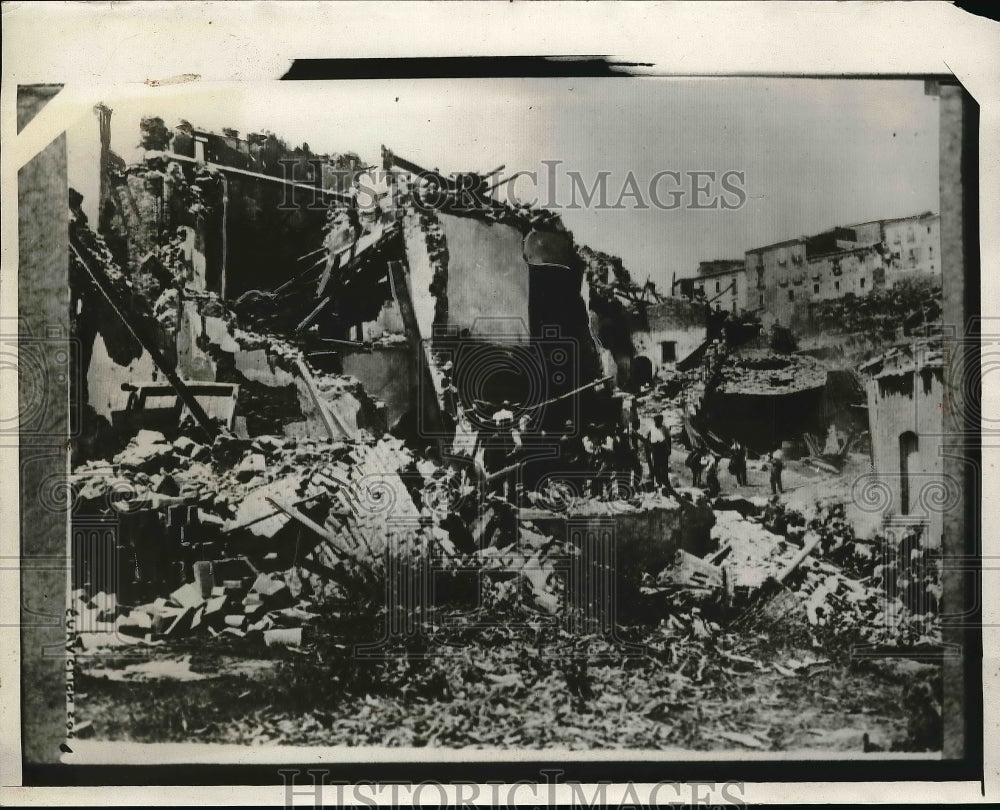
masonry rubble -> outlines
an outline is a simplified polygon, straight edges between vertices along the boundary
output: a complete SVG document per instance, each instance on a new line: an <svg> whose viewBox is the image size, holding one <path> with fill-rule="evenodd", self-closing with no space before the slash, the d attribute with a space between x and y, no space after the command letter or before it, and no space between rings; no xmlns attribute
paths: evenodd
<svg viewBox="0 0 1000 810"><path fill-rule="evenodd" d="M210 438L190 422L165 432L145 426L114 452L87 459L73 469L72 503L77 514L119 521L119 570L135 573L131 582L86 582L73 593L84 648L160 643L177 638L237 638L272 646L302 646L330 606L385 590L389 557L401 563L399 576L409 576L430 562L458 582L464 571L481 573L492 603L514 602L545 615L563 610L565 560L581 554L562 523L615 520L634 531L625 570L649 614L700 639L710 638L723 624L748 622L780 605L821 643L825 632L857 630L872 643L934 643L938 636L939 575L932 561L914 552L856 538L841 509L823 502L799 510L762 497L707 497L702 488L685 487L674 472L666 492L593 485L595 476L571 491L540 487L517 495L484 486L488 471L471 464L444 463L435 447L417 447L389 433L382 405L354 378L337 372L322 359L324 341L366 350L409 343L422 336L387 332L371 342L326 336L323 316L335 317L328 294L331 283L352 284L374 265L383 266L395 240L417 238L427 261L434 323L447 321L449 246L437 215L408 206L398 220L361 224L339 210L329 212L324 255L273 290L251 290L232 302L205 290L181 246L187 236L177 231L130 266L135 286L86 223L77 203L75 225L121 294L145 300L146 314L204 378L238 385L247 420ZM705 340L703 365L668 370L634 397L643 419L659 414L675 440L690 445L693 437L722 444L707 428L700 434L692 424L708 393L777 393L813 389L825 383L825 369L811 357L724 346ZM584 266L592 310L613 319L626 310L665 300L653 285L638 285L615 257L572 244ZM191 183L178 163L159 158L135 176L171 185L185 216L199 217L217 204L218 172L198 167ZM561 228L554 213L498 204L477 216L519 229ZM371 292L365 279L358 300L378 318L384 305L406 306L405 296ZM433 352L428 377L439 396L445 373ZM84 281L77 283L95 309L108 314ZM455 452L469 415L456 413Z"/></svg>

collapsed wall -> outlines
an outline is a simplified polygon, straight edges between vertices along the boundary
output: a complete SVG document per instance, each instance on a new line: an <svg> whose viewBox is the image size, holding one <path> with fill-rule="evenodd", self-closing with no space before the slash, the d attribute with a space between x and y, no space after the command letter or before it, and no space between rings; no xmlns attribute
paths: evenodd
<svg viewBox="0 0 1000 810"><path fill-rule="evenodd" d="M399 433L420 444L439 434L448 351L454 361L450 376L465 399L491 415L505 399L521 405L546 404L538 419L539 443L556 441L567 417L617 423L613 390L578 393L580 386L600 381L600 360L583 291L585 266L578 247L553 214L501 207L485 212L428 211L403 199L394 222L377 217L369 229L333 211L308 221L269 211L281 207L264 180L231 182L230 171L157 158L111 183L120 208L107 212L125 242L123 260L144 304L144 316L156 329L176 373L192 389L205 382L232 392L232 409L221 418L209 407L219 438L207 442L179 419L163 430L143 426L138 397L121 390L123 384L153 388L179 414L181 410L162 378L162 369L146 362L152 345L140 339L136 356L118 358L114 344L87 365L92 379L119 393L100 406L112 426L116 412L132 411L133 436L122 432L115 446L90 454L77 471L87 517L130 515L131 533L113 551L158 572L132 598L191 582L200 562L210 561L242 582L224 601L232 609L235 592L250 600L268 593L247 593L246 572L231 560L239 544L256 565L285 566L289 547L275 540L290 528L324 540L308 560L323 581L337 581L338 562L365 549L374 568L386 526L378 503L352 504L331 495L363 495L375 489L402 507L421 537L444 543L449 556L461 539L486 546L487 526L474 526L475 515L445 527L446 513L429 514L442 481L475 479L481 470L443 468L428 458L419 461L396 440L375 439L410 415L415 421ZM712 513L705 508L656 497L656 504L619 509L625 498L616 494L616 507L602 505L594 515L623 521L627 572L633 587L680 547L704 550ZM280 254L263 252L268 267L229 260L261 241L280 243ZM188 615L194 595L172 592L171 620ZM230 228L252 224L253 237L238 249L229 244ZM552 580L547 574L533 594L551 594ZM301 501L320 493L328 509ZM490 496L484 479L471 502ZM311 250L313 228L319 227L322 246ZM130 491L125 505L115 500L118 487ZM557 544L575 547L577 537L554 538ZM552 536L539 540L539 557L544 557ZM217 236L224 243L221 254L209 248ZM89 310L80 325L94 329ZM254 289L230 302L234 290ZM157 610L137 622L157 621ZM162 558L149 540L166 548Z"/></svg>
<svg viewBox="0 0 1000 810"><path fill-rule="evenodd" d="M484 424L504 400L527 407L557 399L600 377L601 365L583 292L583 266L571 237L552 214L499 207L482 210L431 210L404 196L404 234L414 308L423 338L433 348L431 378L438 386L444 382L439 369L447 365L448 373L467 409L488 408L477 416ZM545 411L546 428L559 432L572 410L559 401Z"/></svg>
<svg viewBox="0 0 1000 810"><path fill-rule="evenodd" d="M529 275L522 252L523 236L519 229L507 224L488 222L472 217L439 213L436 218L448 251L447 286L447 325L461 333L485 340L527 339L530 320Z"/></svg>
<svg viewBox="0 0 1000 810"><path fill-rule="evenodd" d="M303 438L324 436L327 430L323 409L331 414L342 438L356 436L361 429L380 436L385 428L383 407L370 396L356 379L307 369L316 382L322 402L317 402L301 369L307 358L302 350L273 335L259 334L237 327L228 313L211 296L201 299L185 301L177 338L179 366L188 378L233 383L240 385L237 407L249 436L269 434ZM214 302L220 315L205 314L205 307Z"/></svg>

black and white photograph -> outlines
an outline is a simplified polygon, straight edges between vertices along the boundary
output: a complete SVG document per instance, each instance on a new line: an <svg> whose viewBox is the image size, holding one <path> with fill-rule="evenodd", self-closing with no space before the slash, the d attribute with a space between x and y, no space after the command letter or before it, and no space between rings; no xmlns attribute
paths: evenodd
<svg viewBox="0 0 1000 810"><path fill-rule="evenodd" d="M511 56L492 59L297 60L282 80L202 82L196 73L128 83L19 82L4 103L16 107L16 266L5 265L4 372L18 390L0 425L17 461L21 574L47 584L40 603L21 597L22 725L37 711L54 715L59 741L26 735L21 760L71 768L198 763L285 763L262 781L313 801L309 763L520 761L529 782L551 780L531 762L561 763L582 784L592 763L651 763L810 763L811 782L832 762L870 780L983 779L982 613L989 590L980 535L981 421L991 413L980 383L980 353L991 332L979 310L979 104L947 69L896 75L681 75L610 57ZM709 776L712 803L744 805L750 794L723 766ZM705 797L648 769L637 782L670 780L670 802ZM595 800L576 783L572 801Z"/></svg>

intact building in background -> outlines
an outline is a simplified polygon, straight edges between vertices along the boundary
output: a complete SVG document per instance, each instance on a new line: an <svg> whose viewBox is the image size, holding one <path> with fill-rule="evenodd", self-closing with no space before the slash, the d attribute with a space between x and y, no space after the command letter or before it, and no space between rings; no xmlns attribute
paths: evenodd
<svg viewBox="0 0 1000 810"><path fill-rule="evenodd" d="M701 295L731 312L756 312L766 326L807 327L810 320L810 305L851 295L862 298L875 289L890 288L904 281L930 281L940 277L940 216L931 212L925 212L916 216L881 220L836 227L812 236L800 236L746 251L744 260L729 259L700 262L697 275L674 281L679 294L695 297Z"/></svg>
<svg viewBox="0 0 1000 810"><path fill-rule="evenodd" d="M713 305L718 304L722 309L736 313L747 309L746 302L747 298L745 264L744 259L724 259L699 262L697 277L678 280L674 286L677 294L695 297L701 295Z"/></svg>
<svg viewBox="0 0 1000 810"><path fill-rule="evenodd" d="M892 286L900 280L910 278L940 278L941 273L940 246L940 216L927 212L915 217L888 220L882 221L883 241L887 251L887 285Z"/></svg>

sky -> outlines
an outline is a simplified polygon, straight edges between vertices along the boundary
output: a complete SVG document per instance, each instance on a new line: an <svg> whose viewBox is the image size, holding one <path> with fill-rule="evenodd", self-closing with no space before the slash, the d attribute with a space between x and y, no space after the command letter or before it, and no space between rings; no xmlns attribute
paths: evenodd
<svg viewBox="0 0 1000 810"><path fill-rule="evenodd" d="M140 159L138 119L145 114L161 116L169 126L185 118L197 127L218 131L227 126L244 133L269 129L293 146L306 141L315 153L354 151L370 163L379 163L381 143L419 165L444 171L487 171L505 163L507 176L519 170L539 173L537 186L524 176L512 185L522 197L551 198L546 161L559 161L555 190L559 201L569 201L569 172L577 172L588 188L605 171L609 203L616 201L631 175L647 209L637 210L632 196L617 210L587 206L560 212L579 243L620 256L635 278L668 289L672 278L694 275L700 260L741 257L748 249L840 225L938 210L938 103L919 80L869 80L756 78L676 79L646 77L631 79L547 79L364 81L109 87L104 101L112 108L112 149L129 161ZM85 195L88 214L96 214L98 137L96 117L86 117L69 129L70 185ZM743 172L744 203L734 210L694 210L688 172L716 172L716 178L729 171ZM672 211L655 207L648 191L652 178L665 171L680 172L682 186L663 174L656 188L663 202L672 188L685 190L684 204Z"/></svg>

